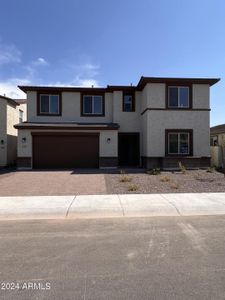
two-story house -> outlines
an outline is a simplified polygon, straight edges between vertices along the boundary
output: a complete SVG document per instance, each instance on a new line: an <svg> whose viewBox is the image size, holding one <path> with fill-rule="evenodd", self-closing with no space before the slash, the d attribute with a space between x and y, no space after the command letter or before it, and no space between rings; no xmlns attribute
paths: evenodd
<svg viewBox="0 0 225 300"><path fill-rule="evenodd" d="M210 112L209 91L211 86L219 81L219 79L191 78L166 78L142 77L136 86L108 86L104 88L23 86L18 87L27 94L27 107L28 111L27 122L22 123L15 126L19 131L18 137L18 168L99 168L125 166L142 166L148 168L158 167L164 169L177 168L179 160L188 168L199 167L206 167L210 165L210 131L209 124Z"/></svg>
<svg viewBox="0 0 225 300"><path fill-rule="evenodd" d="M14 124L21 123L26 120L26 102L24 99L16 100L0 95L0 167L4 167L12 165L16 165L15 164L17 157L17 129L14 128Z"/></svg>

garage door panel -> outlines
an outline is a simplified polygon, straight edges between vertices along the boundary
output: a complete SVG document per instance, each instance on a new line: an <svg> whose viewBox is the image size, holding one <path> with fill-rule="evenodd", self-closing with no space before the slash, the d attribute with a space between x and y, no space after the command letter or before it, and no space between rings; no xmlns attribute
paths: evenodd
<svg viewBox="0 0 225 300"><path fill-rule="evenodd" d="M99 152L99 139L98 135L37 135L33 137L33 167L36 168L98 168Z"/></svg>

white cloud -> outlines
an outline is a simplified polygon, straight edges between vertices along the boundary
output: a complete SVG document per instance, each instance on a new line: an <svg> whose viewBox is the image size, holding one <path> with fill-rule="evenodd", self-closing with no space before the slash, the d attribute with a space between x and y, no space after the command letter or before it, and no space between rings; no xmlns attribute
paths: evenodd
<svg viewBox="0 0 225 300"><path fill-rule="evenodd" d="M21 61L21 52L17 49L15 45L11 44L12 45L3 45L0 40L0 65L12 63L20 63Z"/></svg>
<svg viewBox="0 0 225 300"><path fill-rule="evenodd" d="M34 75L37 71L38 68L42 66L47 66L49 65L47 61L44 58L40 57L36 59L26 66L25 67L26 71L27 70L30 77L34 76Z"/></svg>
<svg viewBox="0 0 225 300"><path fill-rule="evenodd" d="M51 82L47 84L45 84L43 85L50 86L56 86L69 87L67 86L74 87L74 86L81 87L90 87L94 86L95 87L99 87L99 84L97 80L93 79L84 79L76 78L72 81L68 82L59 82L61 81Z"/></svg>
<svg viewBox="0 0 225 300"><path fill-rule="evenodd" d="M97 76L99 73L100 66L98 65L93 64L89 63L79 64L75 64L69 63L71 64L67 64L67 65L77 76L87 78L91 78Z"/></svg>
<svg viewBox="0 0 225 300"><path fill-rule="evenodd" d="M78 79L74 82L75 84L76 85L82 87L90 87L95 86L93 87L98 87L99 85L98 81L94 79Z"/></svg>
<svg viewBox="0 0 225 300"><path fill-rule="evenodd" d="M48 65L48 63L44 58L40 57L35 61L34 60L33 65L36 66L44 66Z"/></svg>
<svg viewBox="0 0 225 300"><path fill-rule="evenodd" d="M12 78L5 81L0 81L0 94L12 98L26 98L26 97L25 93L20 90L17 86L20 85L28 85L32 83L29 80L25 79L16 78Z"/></svg>
<svg viewBox="0 0 225 300"><path fill-rule="evenodd" d="M56 61L52 69L49 67L52 67L47 60L43 57L38 57L34 60L29 62L21 63L21 59L22 55L20 51L12 44L8 45L2 43L0 38L0 66L4 64L13 64L14 70L16 70L18 75L12 78L9 77L4 79L0 80L0 94L5 95L12 98L23 98L27 96L16 86L21 85L35 85L58 86L70 86L89 87L93 86L95 87L99 87L99 83L96 77L99 73L100 66L92 63L90 63L90 58L82 59L83 63L76 64L72 63L68 59L63 61ZM44 68L48 68L48 77L51 73L54 79L58 74L59 79L62 75L70 79L61 81L51 81L51 79L43 81L42 72Z"/></svg>
<svg viewBox="0 0 225 300"><path fill-rule="evenodd" d="M26 94L20 90L17 86L20 85L35 85L36 83L32 80L25 78L11 78L9 79L4 81L0 81L0 95L4 95L10 98L26 98ZM47 82L43 84L39 84L45 86L59 86L66 87L71 86L86 87L90 87L94 86L95 87L99 87L99 83L97 80L89 78L82 78L76 77L75 79L69 82L62 82L58 81L54 82Z"/></svg>

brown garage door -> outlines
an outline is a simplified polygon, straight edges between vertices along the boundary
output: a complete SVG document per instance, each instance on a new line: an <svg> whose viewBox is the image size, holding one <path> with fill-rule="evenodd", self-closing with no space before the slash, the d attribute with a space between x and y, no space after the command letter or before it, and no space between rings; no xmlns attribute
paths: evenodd
<svg viewBox="0 0 225 300"><path fill-rule="evenodd" d="M76 134L37 134L33 135L33 168L98 168L99 164L99 134Z"/></svg>

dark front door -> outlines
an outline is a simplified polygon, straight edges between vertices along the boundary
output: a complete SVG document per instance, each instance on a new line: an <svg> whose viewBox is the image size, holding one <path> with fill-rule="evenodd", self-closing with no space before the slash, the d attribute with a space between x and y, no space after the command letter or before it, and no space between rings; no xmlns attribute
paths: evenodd
<svg viewBox="0 0 225 300"><path fill-rule="evenodd" d="M118 147L119 165L122 166L139 166L140 155L139 146L139 133L119 133L118 136Z"/></svg>
<svg viewBox="0 0 225 300"><path fill-rule="evenodd" d="M40 133L40 135L33 135L33 168L98 168L99 166L98 159L99 161L99 138L98 134L62 134L64 133L54 134L50 133L48 134L44 134Z"/></svg>

